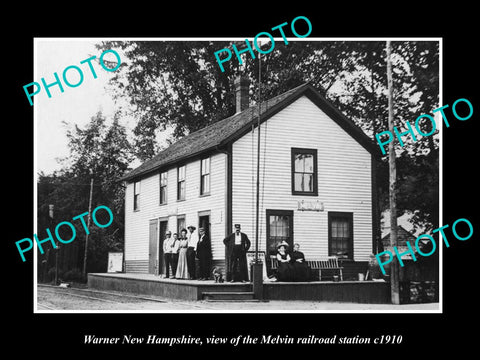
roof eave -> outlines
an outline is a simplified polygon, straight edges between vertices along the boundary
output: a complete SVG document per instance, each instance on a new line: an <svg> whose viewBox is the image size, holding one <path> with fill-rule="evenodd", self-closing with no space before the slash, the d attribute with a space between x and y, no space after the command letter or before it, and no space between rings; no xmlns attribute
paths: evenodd
<svg viewBox="0 0 480 360"><path fill-rule="evenodd" d="M363 131L319 93L312 85L308 83L302 88L279 103L275 104L272 108L266 110L261 116L260 122L262 123L294 102L304 95L306 96L349 134L373 156L377 160L381 159L380 151L376 145ZM247 124L237 132L226 138L221 141L221 145L226 145L237 140L250 131L251 127L251 123ZM257 116L252 119L254 123L254 127L256 127L258 123L258 112Z"/></svg>
<svg viewBox="0 0 480 360"><path fill-rule="evenodd" d="M116 181L121 182L125 181L132 182L138 180L154 173L159 172L163 169L167 169L172 167L174 165L185 162L191 159L199 157L208 153L219 151L220 145L215 143L215 145L197 152L188 155L184 157L167 162L160 165L144 171L132 175L128 174Z"/></svg>
<svg viewBox="0 0 480 360"><path fill-rule="evenodd" d="M381 160L380 151L376 145L353 121L348 118L332 104L321 95L309 82L298 87L298 89L284 99L267 109L261 114L260 122L262 123L291 104L305 94L308 98L331 118L345 131L372 155L375 160ZM251 122L247 123L236 132L214 144L206 149L192 153L144 171L140 171L138 174L126 175L117 181L132 181L182 162L195 158L203 154L226 147L245 135L251 130L252 126L256 127L258 123L258 111L255 117L254 115ZM268 103L268 101L262 104Z"/></svg>

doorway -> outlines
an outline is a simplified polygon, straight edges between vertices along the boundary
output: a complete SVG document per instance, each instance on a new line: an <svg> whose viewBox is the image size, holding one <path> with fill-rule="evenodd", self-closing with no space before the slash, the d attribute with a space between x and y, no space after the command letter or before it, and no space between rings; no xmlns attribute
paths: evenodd
<svg viewBox="0 0 480 360"><path fill-rule="evenodd" d="M148 272L151 274L158 274L157 269L157 258L158 240L158 219L154 219L149 221L149 259Z"/></svg>
<svg viewBox="0 0 480 360"><path fill-rule="evenodd" d="M158 256L158 272L161 273L165 273L164 266L164 259L163 242L166 237L166 233L168 229L168 222L169 221L160 219L159 225L159 229L160 229L159 233L160 239L159 237Z"/></svg>
<svg viewBox="0 0 480 360"><path fill-rule="evenodd" d="M211 229L210 218L210 211L199 212L199 220L198 222L199 228L202 227L206 230L205 231L206 235L210 238Z"/></svg>
<svg viewBox="0 0 480 360"><path fill-rule="evenodd" d="M149 258L148 273L157 275L164 272L163 269L164 264L163 257L163 240L165 239L165 235L168 228L168 221L165 221L157 219L153 219L149 221Z"/></svg>
<svg viewBox="0 0 480 360"><path fill-rule="evenodd" d="M277 249L278 244L285 240L289 245L289 252L293 246L293 211L287 210L270 210L266 209L266 221L267 227L266 231L267 239L267 259L272 255L276 255Z"/></svg>
<svg viewBox="0 0 480 360"><path fill-rule="evenodd" d="M267 263L267 274L272 276L272 272L270 258L277 254L277 245L284 241L287 242L289 246L287 251L290 252L293 247L293 219L294 213L290 210L272 210L266 209L266 228L267 243L266 256L265 256Z"/></svg>

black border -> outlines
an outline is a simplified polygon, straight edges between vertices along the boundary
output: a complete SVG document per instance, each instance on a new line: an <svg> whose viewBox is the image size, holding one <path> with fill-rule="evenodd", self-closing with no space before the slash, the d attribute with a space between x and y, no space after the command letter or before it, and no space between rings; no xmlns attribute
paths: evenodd
<svg viewBox="0 0 480 360"><path fill-rule="evenodd" d="M98 5L61 15L63 8L42 4L38 10L35 3L21 9L10 8L12 21L2 23L6 38L3 46L10 51L2 59L6 75L7 116L4 120L4 132L13 142L4 141L4 170L15 177L9 177L5 216L6 231L3 256L7 261L4 274L7 304L4 310L12 314L4 340L6 351L24 349L26 345L36 354L46 354L52 358L65 357L65 349L80 354L138 356L147 351L162 357L173 355L213 356L213 351L231 355L233 349L240 356L255 356L265 349L272 356L279 354L286 355L290 350L311 352L319 356L333 353L337 356L346 350L358 356L389 356L394 352L404 357L437 356L447 349L464 353L474 349L477 334L469 324L477 309L475 288L479 224L474 196L478 193L476 160L479 104L477 84L476 29L478 23L474 4L457 2L453 5L436 4L423 10L418 2L374 5L356 3L352 8L344 3L314 6L287 4L265 9L244 5L237 8L225 6L207 8L205 4L194 4L177 11L171 7L137 4L110 4L103 12ZM443 37L443 104L450 104L461 97L470 99L475 109L472 119L464 122L455 121L443 133L443 197L444 224L450 224L463 216L473 223L475 231L473 238L465 242L455 241L443 252L444 294L444 314L182 314L33 314L33 256L27 255L26 263L22 263L14 244L16 240L33 235L33 109L28 105L22 87L33 80L33 37L46 37L203 36L252 36L299 15L308 16L314 27L311 37L406 37ZM330 347L314 346L240 346L193 347L89 346L83 344L83 335L92 333L107 337L128 334L139 336L151 333L168 336L178 336L182 334L232 336L242 333L257 336L263 334L332 336L332 334L374 336L385 334L402 334L404 342L397 346L334 346Z"/></svg>

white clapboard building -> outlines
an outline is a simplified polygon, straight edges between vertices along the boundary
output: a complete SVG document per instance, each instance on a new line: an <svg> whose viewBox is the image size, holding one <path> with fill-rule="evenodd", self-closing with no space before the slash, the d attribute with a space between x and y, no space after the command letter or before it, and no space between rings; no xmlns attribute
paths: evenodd
<svg viewBox="0 0 480 360"><path fill-rule="evenodd" d="M263 102L261 110L259 251L269 253L275 250L277 242L299 243L307 259L313 260L332 255L338 256L348 277L349 270L356 275L358 266L366 266L375 244L374 237L376 222L374 168L374 154L377 150L372 141L357 127L331 104L310 84L304 84ZM223 266L225 257L224 238L233 231L233 225L239 223L254 245L255 231L257 133L258 106L248 106L248 81L238 78L235 82L237 113L186 136L127 174L123 179L126 183L125 232L125 272L162 273L163 258L161 242L167 229L176 232L189 225L202 226L208 229L211 238L214 264Z"/></svg>

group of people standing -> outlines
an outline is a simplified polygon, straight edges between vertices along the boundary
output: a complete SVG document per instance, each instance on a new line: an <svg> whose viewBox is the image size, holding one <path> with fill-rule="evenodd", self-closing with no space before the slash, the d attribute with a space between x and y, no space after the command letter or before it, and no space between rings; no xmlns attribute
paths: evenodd
<svg viewBox="0 0 480 360"><path fill-rule="evenodd" d="M191 279L206 280L210 278L212 254L211 241L204 228L200 227L197 234L195 226L192 225L180 231L180 237L176 233L166 232L166 237L163 243L163 248L165 263L165 277L169 278L171 269L173 279ZM226 248L226 280L230 282L244 282L248 281L248 272L246 254L250 247L251 243L247 235L241 232L240 224L235 224L235 232L224 239L224 244ZM196 259L198 259L199 271L198 278L196 272Z"/></svg>
<svg viewBox="0 0 480 360"><path fill-rule="evenodd" d="M203 227L199 228L198 234L195 226L191 225L186 229L182 229L179 238L177 232L172 235L171 231L166 231L166 237L163 243L163 248L165 263L165 277L168 278L171 270L173 278L180 279L197 279L196 268L196 259L198 259L199 269L198 280L207 280L210 276L210 266L212 255L210 240Z"/></svg>
<svg viewBox="0 0 480 360"><path fill-rule="evenodd" d="M309 281L310 277L310 269L305 260L304 254L300 250L300 245L296 243L292 252L290 254L288 251L289 244L283 240L277 247L277 253L276 257L278 262L278 268L276 274L276 281Z"/></svg>
<svg viewBox="0 0 480 360"><path fill-rule="evenodd" d="M181 230L180 235L167 231L163 246L165 262L165 277L169 279L170 269L174 279L179 279L206 280L210 278L212 256L211 241L204 228L200 227L197 234L195 226L191 225ZM252 244L247 235L241 232L241 224L235 224L235 232L225 238L223 242L226 248L226 280L230 282L248 282L248 274L246 254ZM310 269L300 248L299 244L295 243L293 251L289 251L287 242L284 241L278 244L276 257L278 262L276 281L308 281L310 277ZM199 272L197 277L196 270L196 262L198 258Z"/></svg>

